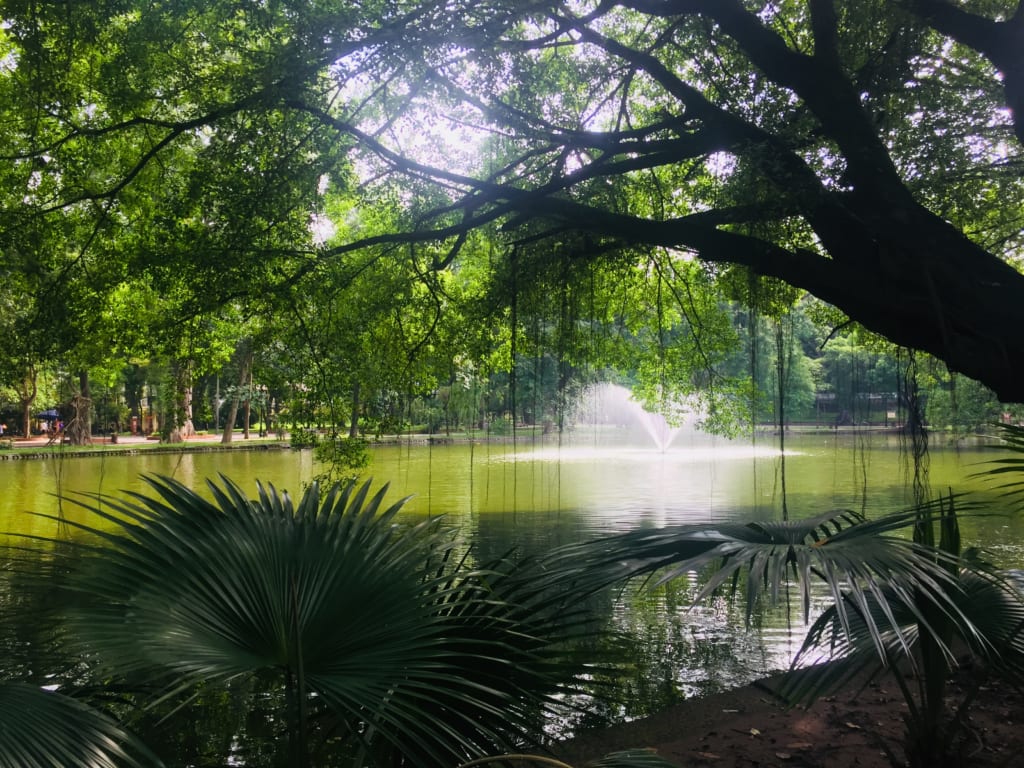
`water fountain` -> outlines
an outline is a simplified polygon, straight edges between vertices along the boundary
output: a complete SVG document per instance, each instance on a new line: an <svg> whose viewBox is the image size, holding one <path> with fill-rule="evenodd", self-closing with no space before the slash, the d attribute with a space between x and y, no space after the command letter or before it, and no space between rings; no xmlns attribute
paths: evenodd
<svg viewBox="0 0 1024 768"><path fill-rule="evenodd" d="M696 434L694 415L681 406L675 408L670 420L662 413L648 411L633 396L630 390L620 385L609 383L600 383L589 387L579 401L573 420L576 429L609 429L618 432L616 438L631 442L631 431L637 431L643 444L661 453L668 451L678 436L685 430L691 434Z"/></svg>

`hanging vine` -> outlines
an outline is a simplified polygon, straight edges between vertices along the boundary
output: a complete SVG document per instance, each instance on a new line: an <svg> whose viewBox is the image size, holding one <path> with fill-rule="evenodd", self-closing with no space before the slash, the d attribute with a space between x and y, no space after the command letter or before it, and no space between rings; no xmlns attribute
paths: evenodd
<svg viewBox="0 0 1024 768"><path fill-rule="evenodd" d="M519 294L518 283L518 246L513 246L510 256L511 266L510 331L509 401L509 405L512 422L511 426L513 447L516 442L517 408L516 390L517 386L517 345L518 323Z"/></svg>
<svg viewBox="0 0 1024 768"><path fill-rule="evenodd" d="M785 405L788 373L790 369L790 358L792 343L792 322L790 318L790 333L787 340L784 322L789 313L775 320L775 324L777 397L776 422L779 438L779 449L780 485L783 520L789 520L786 480L786 452L785 447L786 425L786 418Z"/></svg>
<svg viewBox="0 0 1024 768"><path fill-rule="evenodd" d="M928 477L929 471L928 436L924 422L924 407L919 388L917 355L914 350L906 350L907 359L902 378L902 388L906 411L906 419L903 431L905 447L909 449L910 484L913 496L913 501L916 506L924 505L929 500L930 494ZM930 539L931 526L927 526L927 530L920 533Z"/></svg>

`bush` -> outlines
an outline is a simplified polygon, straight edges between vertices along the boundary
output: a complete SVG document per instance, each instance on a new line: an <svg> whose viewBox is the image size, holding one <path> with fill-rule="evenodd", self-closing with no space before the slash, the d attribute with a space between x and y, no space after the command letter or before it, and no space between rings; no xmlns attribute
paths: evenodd
<svg viewBox="0 0 1024 768"><path fill-rule="evenodd" d="M352 482L359 478L359 470L367 466L370 460L368 439L360 437L336 437L320 440L314 448L315 459L325 465L324 470L317 473L315 478L319 483L329 484L340 482Z"/></svg>
<svg viewBox="0 0 1024 768"><path fill-rule="evenodd" d="M316 430L306 428L292 430L289 437L291 447L297 449L311 448L317 446L319 442L319 436Z"/></svg>

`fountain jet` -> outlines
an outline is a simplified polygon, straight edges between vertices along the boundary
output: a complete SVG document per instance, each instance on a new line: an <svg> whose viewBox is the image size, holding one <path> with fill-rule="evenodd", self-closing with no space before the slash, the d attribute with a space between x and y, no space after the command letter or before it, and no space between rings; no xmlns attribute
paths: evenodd
<svg viewBox="0 0 1024 768"><path fill-rule="evenodd" d="M636 429L646 437L657 451L665 453L685 426L686 411L681 408L677 410L672 422L663 414L648 411L634 399L630 390L620 385L608 383L600 383L588 388L581 399L575 415L575 423L596 428L605 427Z"/></svg>

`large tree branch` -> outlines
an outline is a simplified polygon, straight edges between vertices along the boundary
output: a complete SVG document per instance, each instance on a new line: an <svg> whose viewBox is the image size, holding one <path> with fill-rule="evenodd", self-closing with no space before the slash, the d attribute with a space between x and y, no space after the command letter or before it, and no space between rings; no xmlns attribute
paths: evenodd
<svg viewBox="0 0 1024 768"><path fill-rule="evenodd" d="M736 0L721 0L713 15L724 31L738 43L753 64L763 71L776 84L789 88L800 97L821 125L825 133L840 149L847 163L846 177L854 186L888 206L907 206L912 199L872 121L862 104L857 90L843 70L835 48L835 22L818 1L812 5L812 29L824 39L815 39L815 53L813 57L793 51L778 34L767 27Z"/></svg>
<svg viewBox="0 0 1024 768"><path fill-rule="evenodd" d="M766 168L774 168L777 175L786 179L789 192L796 198L803 196L808 211L814 208L823 190L819 181L812 169L780 139L770 133L714 104L696 88L683 81L652 53L631 48L588 27L580 26L577 30L582 39L595 45L643 70L684 106L684 119L702 122L707 132L720 137L719 147L742 154L752 146L764 146L769 156L764 159Z"/></svg>
<svg viewBox="0 0 1024 768"><path fill-rule="evenodd" d="M1013 114L1015 133L1019 142L1024 145L1024 2L1019 2L1013 15L1002 21L992 20L953 5L945 0L910 0L910 8L936 30L984 55L1002 74L1007 103Z"/></svg>
<svg viewBox="0 0 1024 768"><path fill-rule="evenodd" d="M858 200L873 202L876 207L867 219L825 188L819 178L800 155L782 139L711 102L695 88L681 80L650 52L636 50L586 27L578 27L581 38L606 50L645 71L686 107L684 116L699 120L708 132L721 138L722 146L751 161L776 185L774 194L786 201L785 205L798 208L821 238L833 258L856 262L865 248L872 247L874 233L865 230L865 222L875 229L903 231L905 220L892 224L885 219L891 211L912 208L916 205L906 188L893 177L886 186L891 192L882 197L873 186L876 178L868 173L870 181L858 190ZM786 47L776 37L769 37L767 45ZM779 51L780 56L789 56L788 52ZM872 133L870 141L878 141Z"/></svg>
<svg viewBox="0 0 1024 768"><path fill-rule="evenodd" d="M1024 276L989 254L980 254L961 238L952 238L951 246L932 252L932 262L922 265L919 259L885 258L886 254L877 254L874 268L869 260L850 264L799 248L787 248L759 238L719 229L700 215L659 222L596 210L570 201L554 198L532 212L538 217L555 218L577 229L615 238L627 244L643 244L692 250L704 261L744 265L761 274L777 277L843 309L853 319L894 342L928 352L945 361L950 368L987 383L1003 401L1024 402L1024 378L1019 375L1020 360L1024 359L1024 337L1016 331L1024 325Z"/></svg>
<svg viewBox="0 0 1024 768"><path fill-rule="evenodd" d="M830 67L835 67L839 65L838 46L838 21L835 10L834 0L810 0L811 23L814 37L814 58L819 61L827 61Z"/></svg>

